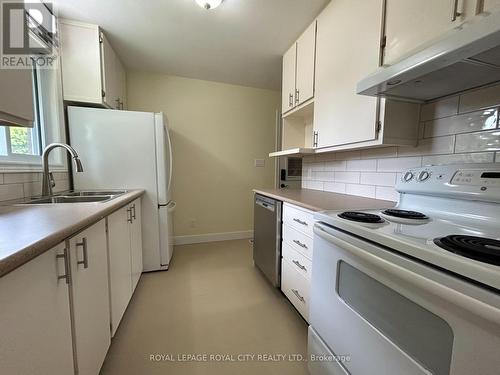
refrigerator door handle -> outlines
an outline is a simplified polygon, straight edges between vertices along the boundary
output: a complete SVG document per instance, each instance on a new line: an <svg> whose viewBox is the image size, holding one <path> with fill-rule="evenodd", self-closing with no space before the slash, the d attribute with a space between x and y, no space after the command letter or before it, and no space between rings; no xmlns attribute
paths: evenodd
<svg viewBox="0 0 500 375"><path fill-rule="evenodd" d="M172 178L173 162L173 157L172 144L170 135L169 131L170 130L165 127L165 132L168 144L169 154L169 165L170 163L169 172L169 176L167 188L167 192L169 192L171 187Z"/></svg>

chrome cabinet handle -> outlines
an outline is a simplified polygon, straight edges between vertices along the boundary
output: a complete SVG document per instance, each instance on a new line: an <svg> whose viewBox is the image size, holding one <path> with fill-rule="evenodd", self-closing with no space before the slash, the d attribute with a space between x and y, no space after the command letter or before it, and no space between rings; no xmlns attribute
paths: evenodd
<svg viewBox="0 0 500 375"><path fill-rule="evenodd" d="M302 243L298 240L293 240L294 243L301 247L305 249L308 249L307 245L306 245Z"/></svg>
<svg viewBox="0 0 500 375"><path fill-rule="evenodd" d="M293 98L294 98L292 93L290 93L289 96L289 107L292 107L293 105Z"/></svg>
<svg viewBox="0 0 500 375"><path fill-rule="evenodd" d="M134 219L135 221L136 217L136 207L134 203L131 207L131 215L132 219Z"/></svg>
<svg viewBox="0 0 500 375"><path fill-rule="evenodd" d="M132 210L131 208L127 208L127 221L131 223L132 223Z"/></svg>
<svg viewBox="0 0 500 375"><path fill-rule="evenodd" d="M115 108L115 109L119 109L117 110L121 109L120 106L120 98L116 98L118 99L115 99L115 101L117 104Z"/></svg>
<svg viewBox="0 0 500 375"><path fill-rule="evenodd" d="M299 261L295 260L291 261L300 269L307 272L307 268L300 263Z"/></svg>
<svg viewBox="0 0 500 375"><path fill-rule="evenodd" d="M319 136L318 131L314 131L313 134L313 147L318 147L318 140Z"/></svg>
<svg viewBox="0 0 500 375"><path fill-rule="evenodd" d="M83 260L79 261L78 259L77 261L77 265L83 265L84 269L87 269L88 267L88 254L87 243L87 239L88 238L84 237L81 242L78 242L76 243L76 247L82 247L83 253Z"/></svg>
<svg viewBox="0 0 500 375"><path fill-rule="evenodd" d="M451 21L453 22L457 20L457 18L461 16L462 14L462 13L458 11L458 1L460 0L452 0L452 12Z"/></svg>
<svg viewBox="0 0 500 375"><path fill-rule="evenodd" d="M291 289L291 290L302 303L305 303L305 299L299 294L298 290L294 289Z"/></svg>
<svg viewBox="0 0 500 375"><path fill-rule="evenodd" d="M298 104L299 102L299 98L300 92L297 88L295 91L295 104Z"/></svg>
<svg viewBox="0 0 500 375"><path fill-rule="evenodd" d="M293 218L293 222L294 221L302 225L307 226L308 226L308 223L297 218Z"/></svg>
<svg viewBox="0 0 500 375"><path fill-rule="evenodd" d="M64 263L65 273L64 275L58 275L57 278L58 280L65 279L66 283L66 284L70 284L70 270L68 252L68 250L65 246L63 253L64 254L58 254L56 255L56 259L64 259Z"/></svg>

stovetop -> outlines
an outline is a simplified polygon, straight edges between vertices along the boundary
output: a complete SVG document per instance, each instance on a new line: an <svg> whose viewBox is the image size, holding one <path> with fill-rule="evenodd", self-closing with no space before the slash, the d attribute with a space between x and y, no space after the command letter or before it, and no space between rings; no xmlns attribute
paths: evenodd
<svg viewBox="0 0 500 375"><path fill-rule="evenodd" d="M365 210L355 210L361 213L357 218L369 217L370 223L365 223L346 218L341 211L320 212L315 215L315 219L358 237L380 245L390 250L409 256L472 280L500 289L500 196L481 180L476 192L468 185L468 196L456 189L457 185L449 183L456 180L459 173L464 175L463 170L448 166L444 167L425 168L434 177L434 189L419 186L416 180L410 188L404 180L405 173L397 188L401 192L400 201L394 209L403 211ZM417 170L411 175L422 175L421 170ZM481 195L482 189L487 192L489 196ZM351 218L357 214L349 213ZM448 190L453 190L447 197Z"/></svg>

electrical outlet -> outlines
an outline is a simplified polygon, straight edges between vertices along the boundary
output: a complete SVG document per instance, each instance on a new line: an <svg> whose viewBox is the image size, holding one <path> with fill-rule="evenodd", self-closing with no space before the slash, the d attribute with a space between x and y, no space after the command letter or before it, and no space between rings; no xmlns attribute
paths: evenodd
<svg viewBox="0 0 500 375"><path fill-rule="evenodd" d="M254 166L257 167L264 167L265 165L265 160L263 159L254 159Z"/></svg>

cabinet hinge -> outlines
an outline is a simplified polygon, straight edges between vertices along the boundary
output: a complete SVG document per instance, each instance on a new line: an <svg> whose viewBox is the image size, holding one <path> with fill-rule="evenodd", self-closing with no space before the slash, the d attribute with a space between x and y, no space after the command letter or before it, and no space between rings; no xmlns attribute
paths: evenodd
<svg viewBox="0 0 500 375"><path fill-rule="evenodd" d="M102 98L105 98L106 94L104 90L101 91Z"/></svg>
<svg viewBox="0 0 500 375"><path fill-rule="evenodd" d="M376 132L377 134L380 133L381 129L382 129L382 125L381 121L377 121L376 126Z"/></svg>
<svg viewBox="0 0 500 375"><path fill-rule="evenodd" d="M384 35L381 40L380 48L381 47L383 50L386 46L387 40L387 37Z"/></svg>

